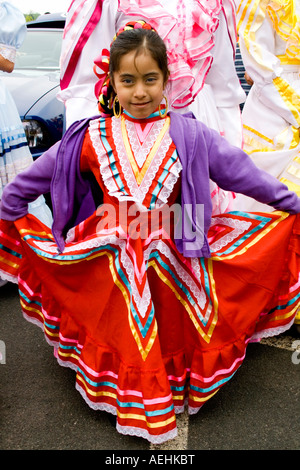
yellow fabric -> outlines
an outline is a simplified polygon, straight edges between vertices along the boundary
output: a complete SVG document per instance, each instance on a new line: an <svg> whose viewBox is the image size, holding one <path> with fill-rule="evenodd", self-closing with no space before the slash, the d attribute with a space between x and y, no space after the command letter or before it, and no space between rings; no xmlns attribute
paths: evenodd
<svg viewBox="0 0 300 470"><path fill-rule="evenodd" d="M295 59L300 61L300 19L296 12L295 0L277 0L269 3L267 7L267 12L273 24L273 26L277 33L283 40L287 42L286 54L289 59Z"/></svg>

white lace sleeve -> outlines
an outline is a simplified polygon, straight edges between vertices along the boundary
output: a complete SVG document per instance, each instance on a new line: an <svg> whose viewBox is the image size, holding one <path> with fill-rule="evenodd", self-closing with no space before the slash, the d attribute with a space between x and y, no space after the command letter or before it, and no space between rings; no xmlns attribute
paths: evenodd
<svg viewBox="0 0 300 470"><path fill-rule="evenodd" d="M16 52L16 48L12 46L10 46L3 44L0 43L0 55L11 62L15 63Z"/></svg>

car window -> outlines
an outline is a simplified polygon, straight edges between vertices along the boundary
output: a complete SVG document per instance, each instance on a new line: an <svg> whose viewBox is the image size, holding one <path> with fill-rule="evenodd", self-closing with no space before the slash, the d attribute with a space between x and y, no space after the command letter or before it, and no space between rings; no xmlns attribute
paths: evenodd
<svg viewBox="0 0 300 470"><path fill-rule="evenodd" d="M48 29L42 30L32 29L28 29L26 37L21 47L17 52L15 64L15 69L29 69L42 70L46 69L55 70L59 69L59 63L62 41L63 30L52 30Z"/></svg>

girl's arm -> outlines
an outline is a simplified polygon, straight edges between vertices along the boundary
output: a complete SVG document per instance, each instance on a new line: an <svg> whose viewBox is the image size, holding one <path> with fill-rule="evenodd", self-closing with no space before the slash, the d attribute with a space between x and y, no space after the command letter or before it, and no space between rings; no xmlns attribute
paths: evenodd
<svg viewBox="0 0 300 470"><path fill-rule="evenodd" d="M17 175L12 182L7 185L4 189L0 205L0 218L6 220L13 221L24 216L28 213L28 204L34 201L42 194L48 193L50 190L50 186L55 166L57 150L60 142L58 142L54 145L40 157L29 167L24 171Z"/></svg>

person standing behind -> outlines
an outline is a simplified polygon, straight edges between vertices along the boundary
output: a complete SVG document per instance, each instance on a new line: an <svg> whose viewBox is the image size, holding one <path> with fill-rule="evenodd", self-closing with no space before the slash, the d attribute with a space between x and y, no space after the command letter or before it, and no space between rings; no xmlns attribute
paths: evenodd
<svg viewBox="0 0 300 470"><path fill-rule="evenodd" d="M250 90L253 83L252 81L246 72L244 66L240 50L238 43L237 45L235 59L235 66L241 85L247 96ZM242 112L244 106L244 102L240 104L240 108Z"/></svg>
<svg viewBox="0 0 300 470"><path fill-rule="evenodd" d="M299 133L300 123L300 17L294 0L258 2L253 0L242 0L239 5L237 13L237 26L242 56L246 71L253 81L252 86L243 109L242 117L244 130L244 149L250 156L255 164L277 178L300 196L300 137ZM270 208L240 195L235 201L234 208L249 211L270 211Z"/></svg>
<svg viewBox="0 0 300 470"><path fill-rule="evenodd" d="M300 195L300 136L299 132L300 124L300 9L299 2L294 0L259 2L242 0L238 8L237 17L241 51L246 70L254 83L247 98L242 115L245 141L244 150L249 154L256 166L266 171L284 183L291 190ZM238 195L232 207L237 210L270 212L271 208L243 195ZM300 333L300 311L295 318L296 330Z"/></svg>
<svg viewBox="0 0 300 470"><path fill-rule="evenodd" d="M14 100L2 81L0 79L0 200L5 186L14 179L15 176L27 168L33 163L33 159L27 143L26 136ZM16 52L22 44L25 38L26 32L26 25L24 15L14 6L8 2L0 2L0 70L9 73L13 72ZM31 203L30 210L34 212L39 219L50 225L52 218L49 208L46 205L42 195L36 201ZM3 279L0 279L0 287L6 283Z"/></svg>

